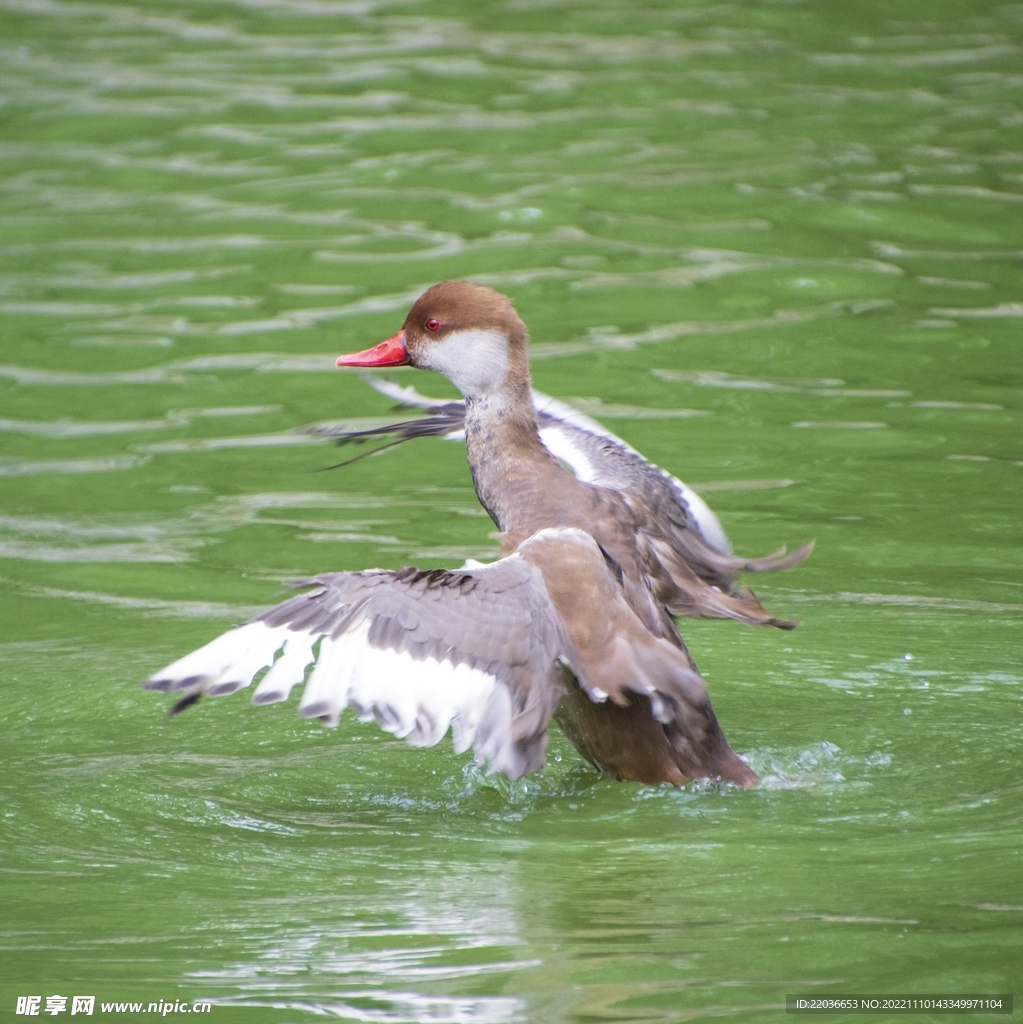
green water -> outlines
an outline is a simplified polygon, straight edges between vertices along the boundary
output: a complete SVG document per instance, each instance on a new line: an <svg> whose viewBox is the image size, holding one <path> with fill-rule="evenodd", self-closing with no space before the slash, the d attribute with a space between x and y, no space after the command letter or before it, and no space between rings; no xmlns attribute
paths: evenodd
<svg viewBox="0 0 1023 1024"><path fill-rule="evenodd" d="M735 2L252 0L139 3L3 0L0 6L0 579L2 886L0 1014L13 1018L17 995L93 995L100 1001L213 1000L210 1021L528 1022L781 1020L786 993L1014 993L1023 999L1023 634L1023 355L1023 6L990 2ZM409 564L450 566L495 552L458 444L424 441L324 474L340 454L301 431L326 421L376 422L391 405L332 360L392 334L422 287L461 275L510 293L533 333L536 386L573 401L706 495L740 551L754 555L816 537L814 557L795 571L755 581L766 606L805 623L792 635L719 622L682 623L730 741L763 776L750 793L700 784L681 791L602 781L556 732L547 770L509 787L442 746L417 752L348 717L335 732L297 718L296 702L255 710L241 695L165 719L166 698L137 690L137 680L283 595L283 581L317 571ZM448 396L446 381L405 370L400 381Z"/></svg>

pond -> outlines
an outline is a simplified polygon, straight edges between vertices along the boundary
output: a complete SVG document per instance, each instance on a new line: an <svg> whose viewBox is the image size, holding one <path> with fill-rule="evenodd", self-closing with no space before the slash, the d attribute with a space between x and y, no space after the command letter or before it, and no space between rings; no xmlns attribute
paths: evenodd
<svg viewBox="0 0 1023 1024"><path fill-rule="evenodd" d="M96 1017L133 1018L102 1003L212 1001L209 1020L426 1022L775 1020L792 993L1009 993L1019 987L1023 925L1023 515L1023 76L1023 7L975 0L881 3L558 0L192 0L139 3L6 0L0 5L0 560L3 924L2 1014L13 1016L18 996L96 996ZM326 472L353 454L307 432L310 425L386 423L394 404L332 361L391 335L426 285L463 276L510 294L531 331L534 384L591 415L707 498L739 551L753 556L815 538L818 548L803 566L753 581L766 607L803 623L793 634L705 620L680 623L732 745L762 776L757 788L624 786L600 778L554 728L546 770L510 784L442 745L415 751L348 714L335 731L297 717L296 702L254 709L242 695L166 718L167 698L137 689L144 676L284 596L287 582L321 570L449 565L497 554L458 443L422 439ZM433 396L455 394L442 378L406 369L392 377Z"/></svg>

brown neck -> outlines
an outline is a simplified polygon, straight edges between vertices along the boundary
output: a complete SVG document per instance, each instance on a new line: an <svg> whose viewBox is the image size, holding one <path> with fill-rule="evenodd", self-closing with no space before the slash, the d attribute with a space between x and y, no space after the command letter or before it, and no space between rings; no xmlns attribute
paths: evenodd
<svg viewBox="0 0 1023 1024"><path fill-rule="evenodd" d="M567 473L540 442L528 377L524 381L508 382L504 387L490 395L467 399L465 425L467 456L478 498L500 530L510 532L526 527L543 495L551 486L553 477Z"/></svg>

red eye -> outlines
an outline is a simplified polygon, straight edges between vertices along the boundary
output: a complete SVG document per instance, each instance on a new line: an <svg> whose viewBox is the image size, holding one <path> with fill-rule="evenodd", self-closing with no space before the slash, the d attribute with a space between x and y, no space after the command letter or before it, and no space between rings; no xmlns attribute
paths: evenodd
<svg viewBox="0 0 1023 1024"><path fill-rule="evenodd" d="M425 326L428 331L434 332L438 330L440 325L439 321L435 318L431 318L426 321Z"/></svg>

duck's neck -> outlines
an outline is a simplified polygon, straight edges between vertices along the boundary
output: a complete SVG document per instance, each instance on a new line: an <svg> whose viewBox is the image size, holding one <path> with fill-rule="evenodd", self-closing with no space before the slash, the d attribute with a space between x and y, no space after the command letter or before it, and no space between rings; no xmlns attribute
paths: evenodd
<svg viewBox="0 0 1023 1024"><path fill-rule="evenodd" d="M565 472L545 447L539 438L528 378L504 386L495 392L466 399L465 431L468 461L478 499L501 531L510 532L527 528L538 504L553 482L551 478Z"/></svg>

